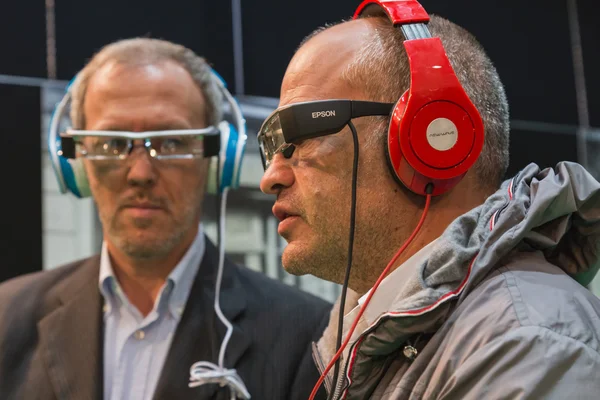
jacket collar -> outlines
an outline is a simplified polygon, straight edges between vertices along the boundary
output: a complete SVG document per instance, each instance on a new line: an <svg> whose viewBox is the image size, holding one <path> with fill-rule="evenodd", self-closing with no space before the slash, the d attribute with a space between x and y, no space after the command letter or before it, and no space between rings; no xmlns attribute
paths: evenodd
<svg viewBox="0 0 600 400"><path fill-rule="evenodd" d="M97 282L99 270L99 257L93 257L83 262L70 277L52 289L48 297L57 299L57 306L38 323L40 345L48 373L58 399L102 398L102 343L101 312L102 304L98 290Z"/></svg>

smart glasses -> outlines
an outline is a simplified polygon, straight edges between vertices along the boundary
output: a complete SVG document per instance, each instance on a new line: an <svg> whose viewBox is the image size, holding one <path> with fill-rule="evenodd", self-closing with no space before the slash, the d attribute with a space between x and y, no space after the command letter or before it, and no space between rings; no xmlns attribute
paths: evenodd
<svg viewBox="0 0 600 400"><path fill-rule="evenodd" d="M66 157L73 158L77 155L92 160L125 160L138 142L147 150L150 156L157 159L189 159L218 156L220 144L220 131L215 127L201 129L193 129L171 130L141 132L88 130L74 130L70 129L61 134L62 146L62 151Z"/></svg>
<svg viewBox="0 0 600 400"><path fill-rule="evenodd" d="M258 135L258 139L264 170L269 167L275 155L280 152L291 155L290 149L294 150L293 145L305 140L336 133L340 131L354 118L369 116L389 116L394 107L394 103L385 103L366 101L344 100L323 100L297 103L278 108L268 117L262 125Z"/></svg>

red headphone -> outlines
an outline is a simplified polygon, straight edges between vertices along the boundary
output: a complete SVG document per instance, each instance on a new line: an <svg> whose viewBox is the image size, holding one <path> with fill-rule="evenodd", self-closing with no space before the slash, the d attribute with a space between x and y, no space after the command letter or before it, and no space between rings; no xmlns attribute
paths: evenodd
<svg viewBox="0 0 600 400"><path fill-rule="evenodd" d="M410 87L400 98L394 108L389 125L387 153L393 173L407 188L418 194L425 195L429 184L433 185L432 196L447 192L461 180L478 158L484 144L484 127L480 114L467 95L456 76L439 38L432 38L426 25L430 16L416 0L364 0L354 14L354 19L384 12L394 25L402 29L405 39L404 44L408 58L411 78Z"/></svg>

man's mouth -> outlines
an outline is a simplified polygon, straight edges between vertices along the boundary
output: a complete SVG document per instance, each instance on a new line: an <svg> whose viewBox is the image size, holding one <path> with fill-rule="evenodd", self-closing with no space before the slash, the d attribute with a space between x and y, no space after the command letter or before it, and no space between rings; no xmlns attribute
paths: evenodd
<svg viewBox="0 0 600 400"><path fill-rule="evenodd" d="M123 208L128 208L147 209L161 209L163 208L159 205L154 203L128 203L130 204L126 204Z"/></svg>
<svg viewBox="0 0 600 400"><path fill-rule="evenodd" d="M293 217L299 217L299 214L288 208L284 206L278 205L274 205L272 211L274 216L281 222L288 218Z"/></svg>

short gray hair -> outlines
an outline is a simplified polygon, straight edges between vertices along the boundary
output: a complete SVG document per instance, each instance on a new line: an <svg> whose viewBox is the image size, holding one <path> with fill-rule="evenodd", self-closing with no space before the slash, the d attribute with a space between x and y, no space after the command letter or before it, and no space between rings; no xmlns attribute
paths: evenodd
<svg viewBox="0 0 600 400"><path fill-rule="evenodd" d="M441 39L450 62L461 84L481 115L485 128L485 140L482 152L473 168L480 188L487 190L495 190L500 185L508 168L509 156L509 110L504 88L494 66L482 47L470 33L452 22L435 15L430 15L429 29L432 35ZM408 60L403 44L404 38L400 29L395 28L386 17L373 16L376 27L376 33L368 36L365 44L350 63L345 67L341 77L345 83L364 92L372 101L389 102L396 102L409 87L410 75ZM374 135L374 142L380 144L385 142L388 119L373 117L378 122L376 130L381 135ZM307 37L311 38L325 29L320 28Z"/></svg>
<svg viewBox="0 0 600 400"><path fill-rule="evenodd" d="M118 41L103 47L78 74L71 88L71 121L74 129L84 129L86 124L84 110L85 96L90 79L99 69L108 63L113 62L130 66L155 64L167 61L175 62L187 70L206 99L206 119L209 125L217 125L223 118L222 106L223 94L214 78L210 67L204 58L197 55L191 50L183 46L165 40L146 38L133 38Z"/></svg>

